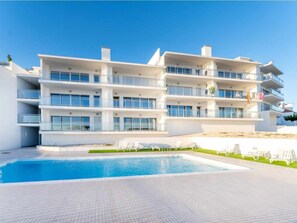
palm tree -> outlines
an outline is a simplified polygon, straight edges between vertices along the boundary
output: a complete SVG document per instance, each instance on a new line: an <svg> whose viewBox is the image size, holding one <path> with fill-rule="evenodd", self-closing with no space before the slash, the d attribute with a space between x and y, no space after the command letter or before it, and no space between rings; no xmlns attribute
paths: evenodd
<svg viewBox="0 0 297 223"><path fill-rule="evenodd" d="M12 60L11 56L10 55L9 53L7 56L8 63L9 62L13 61Z"/></svg>

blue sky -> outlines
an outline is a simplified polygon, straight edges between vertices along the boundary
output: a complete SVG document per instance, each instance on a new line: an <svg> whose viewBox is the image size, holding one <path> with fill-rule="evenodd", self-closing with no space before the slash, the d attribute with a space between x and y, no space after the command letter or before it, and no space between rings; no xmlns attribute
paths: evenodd
<svg viewBox="0 0 297 223"><path fill-rule="evenodd" d="M93 58L100 58L100 46L111 47L113 60L146 63L157 48L161 48L161 51L174 51L200 54L201 46L207 44L213 46L213 56L232 58L239 56L245 56L264 63L272 60L284 73L285 88L284 90L286 102L293 102L297 107L297 68L297 2L126 2L6 2L0 2L0 60L6 60L6 55L10 54L15 62L25 67L39 65L38 53Z"/></svg>

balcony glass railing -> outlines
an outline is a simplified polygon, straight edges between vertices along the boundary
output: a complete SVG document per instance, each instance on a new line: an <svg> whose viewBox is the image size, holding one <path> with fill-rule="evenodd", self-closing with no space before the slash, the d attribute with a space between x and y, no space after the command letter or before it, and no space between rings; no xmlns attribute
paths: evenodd
<svg viewBox="0 0 297 223"><path fill-rule="evenodd" d="M282 79L271 73L267 74L264 74L263 77L263 81L268 80L273 80L281 85L283 85L283 83L284 83Z"/></svg>
<svg viewBox="0 0 297 223"><path fill-rule="evenodd" d="M261 80L261 76L258 74L253 73L237 72L221 70L207 69L202 69L181 67L169 66L166 68L167 73L178 74L188 75L201 76L206 76L222 78L227 79L234 79L253 80Z"/></svg>
<svg viewBox="0 0 297 223"><path fill-rule="evenodd" d="M206 95L202 94L202 90L200 89L196 89L189 87L172 86L168 86L167 88L167 92L169 95L173 95L190 96L204 96Z"/></svg>
<svg viewBox="0 0 297 223"><path fill-rule="evenodd" d="M18 123L23 124L36 124L40 123L40 114L20 114L18 117Z"/></svg>
<svg viewBox="0 0 297 223"><path fill-rule="evenodd" d="M273 89L269 90L265 90L263 91L264 93L264 95L270 95L271 94L282 99L284 98L284 95L280 92Z"/></svg>
<svg viewBox="0 0 297 223"><path fill-rule="evenodd" d="M18 98L21 99L39 99L40 95L40 90L30 89L21 89L23 90L18 90L17 95Z"/></svg>
<svg viewBox="0 0 297 223"><path fill-rule="evenodd" d="M93 100L93 104L90 104L90 99L85 99L81 97L74 98L67 97L63 98L46 97L42 97L40 103L40 105L54 106L67 107L100 107L101 103L102 102L94 101Z"/></svg>
<svg viewBox="0 0 297 223"><path fill-rule="evenodd" d="M227 118L246 119L257 118L261 118L261 114L258 112L221 112L217 110L215 111L207 110L209 111L189 111L183 112L179 111L176 109L169 109L168 112L168 116L173 117L192 117L211 118Z"/></svg>
<svg viewBox="0 0 297 223"><path fill-rule="evenodd" d="M158 124L157 125L152 123L135 123L133 124L124 122L122 126L120 123L114 123L114 125L112 126L108 124L100 123L95 124L85 123L48 123L42 122L40 126L41 131L54 131L73 132L77 132L100 131L104 132L105 131L137 131L144 132L161 131L165 131L164 125Z"/></svg>
<svg viewBox="0 0 297 223"><path fill-rule="evenodd" d="M163 81L159 79L148 78L138 77L128 76L114 75L112 80L111 84L122 85L141 86L160 87L164 87L164 81Z"/></svg>
<svg viewBox="0 0 297 223"><path fill-rule="evenodd" d="M282 113L284 110L284 109L274 105L267 104L263 104L263 111L270 111L271 110Z"/></svg>

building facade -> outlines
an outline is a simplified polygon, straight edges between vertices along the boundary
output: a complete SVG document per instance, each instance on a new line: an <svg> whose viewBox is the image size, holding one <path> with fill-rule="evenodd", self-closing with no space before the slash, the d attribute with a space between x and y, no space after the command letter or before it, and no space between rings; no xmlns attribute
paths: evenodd
<svg viewBox="0 0 297 223"><path fill-rule="evenodd" d="M264 88L263 74L269 74L260 63L255 62L248 58L240 57L232 59L213 57L211 47L205 45L201 50L201 55L186 54L173 52L165 52L161 54L159 48L147 64L128 63L112 61L110 49L102 47L102 56L101 60L66 57L47 55L39 55L40 61L40 67L31 71L23 70L14 71L16 76L23 84L17 86L18 120L19 127L31 129L30 135L35 138L36 144L49 145L60 145L112 143L127 137L138 137L171 136L204 132L241 131L253 132L263 120L261 114L263 107L263 100L269 100L268 93L261 97Z"/></svg>

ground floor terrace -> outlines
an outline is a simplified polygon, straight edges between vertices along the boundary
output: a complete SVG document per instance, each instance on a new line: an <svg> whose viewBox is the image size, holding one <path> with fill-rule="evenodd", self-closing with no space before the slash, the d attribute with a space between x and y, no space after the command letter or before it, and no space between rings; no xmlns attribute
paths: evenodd
<svg viewBox="0 0 297 223"><path fill-rule="evenodd" d="M297 222L297 192L296 169L282 167L241 160L189 151L168 153L186 153L191 155L238 165L249 168L249 170L214 173L196 173L183 175L134 177L69 181L16 184L0 184L0 222L123 222L266 222ZM109 156L110 154L89 154L85 152L43 152L33 149L11 150L9 154L0 154L0 163L15 158L60 157L104 156ZM125 153L125 155L134 156L141 153ZM121 153L111 155L121 156Z"/></svg>

